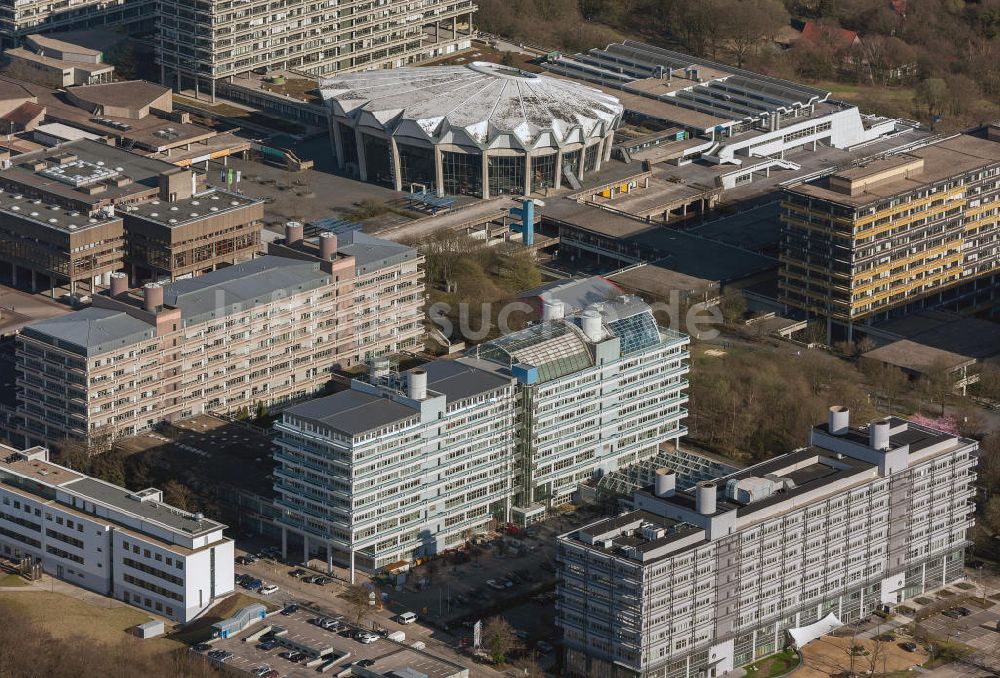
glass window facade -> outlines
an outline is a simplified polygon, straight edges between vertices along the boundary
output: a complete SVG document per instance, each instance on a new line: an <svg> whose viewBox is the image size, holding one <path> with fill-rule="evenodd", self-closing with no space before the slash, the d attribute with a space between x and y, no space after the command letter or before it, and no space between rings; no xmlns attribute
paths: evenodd
<svg viewBox="0 0 1000 678"><path fill-rule="evenodd" d="M478 154L469 154L453 152L442 152L444 192L449 195L465 195L482 196L482 156Z"/></svg>
<svg viewBox="0 0 1000 678"><path fill-rule="evenodd" d="M504 194L519 195L524 195L524 178L525 160L524 156L490 156L488 160L489 185L491 197Z"/></svg>
<svg viewBox="0 0 1000 678"><path fill-rule="evenodd" d="M433 147L420 147L401 144L396 143L399 153L402 190L407 191L411 190L411 184L421 184L429 190L436 189L434 155Z"/></svg>
<svg viewBox="0 0 1000 678"><path fill-rule="evenodd" d="M598 157L601 144L596 143L587 147L585 151L584 172L590 172L596 170Z"/></svg>
<svg viewBox="0 0 1000 678"><path fill-rule="evenodd" d="M341 138L345 164L350 163L357 165L358 159L355 130L341 122L337 122Z"/></svg>
<svg viewBox="0 0 1000 678"><path fill-rule="evenodd" d="M582 150L577 150L564 153L562 162L564 169L564 173L568 170L574 175L579 177L580 161Z"/></svg>
<svg viewBox="0 0 1000 678"><path fill-rule="evenodd" d="M394 186L390 147L388 140L375 137L367 134L362 134L368 181L390 187Z"/></svg>
<svg viewBox="0 0 1000 678"><path fill-rule="evenodd" d="M532 191L555 187L555 170L557 154L549 154L551 155L535 156L531 158L532 174L532 178L531 185Z"/></svg>

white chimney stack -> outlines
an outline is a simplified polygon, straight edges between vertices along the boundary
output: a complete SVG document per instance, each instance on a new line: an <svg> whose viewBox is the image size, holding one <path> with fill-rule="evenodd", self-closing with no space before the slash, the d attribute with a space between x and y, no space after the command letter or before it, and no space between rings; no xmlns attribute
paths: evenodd
<svg viewBox="0 0 1000 678"><path fill-rule="evenodd" d="M672 470L668 468L658 468L655 473L655 495L658 497L669 497L674 495L676 488L676 473Z"/></svg>
<svg viewBox="0 0 1000 678"><path fill-rule="evenodd" d="M842 406L832 406L829 408L828 423L828 430L831 435L838 436L843 436L849 431L850 413L849 408Z"/></svg>
<svg viewBox="0 0 1000 678"><path fill-rule="evenodd" d="M408 373L407 383L408 387L408 397L413 400L424 400L427 396L427 372L422 369L414 369Z"/></svg>

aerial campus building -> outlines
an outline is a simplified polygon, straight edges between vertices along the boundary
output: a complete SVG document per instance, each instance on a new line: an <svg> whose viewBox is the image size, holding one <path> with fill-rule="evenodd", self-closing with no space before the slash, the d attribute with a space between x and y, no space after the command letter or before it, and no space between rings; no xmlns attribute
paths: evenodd
<svg viewBox="0 0 1000 678"><path fill-rule="evenodd" d="M355 172L359 178L403 190L422 187L442 195L473 195L485 198L506 194L523 195L564 184L577 187L584 175L596 171L610 156L614 130L620 125L623 110L616 98L587 86L492 63L476 62L462 66L407 68L341 75L321 81L320 91L330 108L330 131L339 165Z"/></svg>
<svg viewBox="0 0 1000 678"><path fill-rule="evenodd" d="M570 500L580 482L656 455L659 444L684 436L687 337L658 327L648 306L636 297L625 297L570 314L552 301L545 321L483 345L455 360L439 360L399 375L380 362L369 377L352 381L351 389L286 409L277 425L276 505L286 553L292 538L301 544L306 558L318 552L331 566L335 562L370 572L399 561L439 553L498 522L530 523L542 518L548 509Z"/></svg>
<svg viewBox="0 0 1000 678"><path fill-rule="evenodd" d="M110 285L111 275L127 268L134 284L188 277L253 258L259 252L264 204L259 200L205 184L205 175L159 160L141 156L86 138L16 157L10 168L0 172L0 276L14 285L40 290L93 293Z"/></svg>
<svg viewBox="0 0 1000 678"><path fill-rule="evenodd" d="M348 368L370 358L413 345L421 334L422 276L417 269L421 260L412 249L366 236L365 246L348 242L338 251L336 237L321 238L317 252L293 257L268 255L191 278L164 284L147 283L141 290L130 291L124 274L112 274L109 294L95 295L89 308L28 325L18 336L16 350L19 434L34 445L71 437L98 441L140 433L163 421L173 421L209 411L228 412L258 403L275 404L311 395L327 383L334 368Z"/></svg>
<svg viewBox="0 0 1000 678"><path fill-rule="evenodd" d="M798 646L836 627L962 578L967 531L973 526L976 442L929 429L895 417L851 428L847 409L834 407L828 424L814 427L807 447L682 491L671 469L660 469L653 485L634 493L634 510L575 530L558 538L557 624L562 628L568 676L684 677L719 676L794 643Z"/></svg>
<svg viewBox="0 0 1000 678"><path fill-rule="evenodd" d="M296 71L318 76L347 71L357 71L400 67L469 47L473 33L472 16L478 8L472 0L422 0L405 3L303 3L299 0L251 0L241 3L211 3L192 9L188 0L163 0L157 4L157 61L161 68L161 82L215 96L217 83L253 71Z"/></svg>
<svg viewBox="0 0 1000 678"><path fill-rule="evenodd" d="M25 574L33 575L43 572L78 586L123 601L150 612L184 624L233 591L234 542L222 535L226 525L163 503L161 490L151 488L134 492L50 462L46 448L16 449L0 444L0 547L3 557L19 564Z"/></svg>
<svg viewBox="0 0 1000 678"><path fill-rule="evenodd" d="M780 272L780 300L788 307L827 321L830 338L837 334L852 340L854 329L920 308L937 307L973 313L995 305L1000 278L1000 251L995 243L1000 235L1000 142L966 135L955 136L900 154L834 173L828 177L785 189L781 210L782 248Z"/></svg>
<svg viewBox="0 0 1000 678"><path fill-rule="evenodd" d="M673 124L689 135L684 157L700 157L716 163L753 166L752 172L762 173L790 162L784 155L796 149L815 148L819 143L843 149L880 138L904 127L899 121L861 114L856 106L830 100L828 91L754 73L701 58L633 41L627 41L577 55L554 55L543 66L553 74L592 84L619 98L632 120L652 119ZM751 178L737 174L729 179L736 185ZM771 159L766 164L752 158Z"/></svg>

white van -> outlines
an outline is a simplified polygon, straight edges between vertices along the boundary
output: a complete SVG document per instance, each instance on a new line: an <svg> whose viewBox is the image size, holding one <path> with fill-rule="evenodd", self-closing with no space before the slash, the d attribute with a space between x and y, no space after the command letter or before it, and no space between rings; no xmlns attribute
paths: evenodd
<svg viewBox="0 0 1000 678"><path fill-rule="evenodd" d="M398 623L403 624L411 624L417 621L417 615L412 612L405 612L398 615L397 619Z"/></svg>

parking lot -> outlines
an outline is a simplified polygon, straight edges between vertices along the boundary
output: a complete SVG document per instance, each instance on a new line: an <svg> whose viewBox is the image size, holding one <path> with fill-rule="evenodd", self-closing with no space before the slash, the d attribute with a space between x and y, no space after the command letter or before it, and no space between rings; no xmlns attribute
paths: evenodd
<svg viewBox="0 0 1000 678"><path fill-rule="evenodd" d="M225 661L226 666L249 672L265 665L287 677L302 678L316 675L316 666L306 666L306 660L292 661L280 656L289 647L279 643L289 641L293 644L308 646L322 652L325 657L336 659L334 671L352 663L363 662L379 672L386 672L408 666L432 678L447 678L458 673L461 667L398 643L382 638L369 645L354 639L351 630L329 631L309 622L319 614L305 609L300 609L290 614L273 613L265 620L228 639L220 639L212 643L212 649L226 650L234 655ZM286 633L277 635L279 645L269 649L260 649L261 633L276 628L284 629Z"/></svg>

